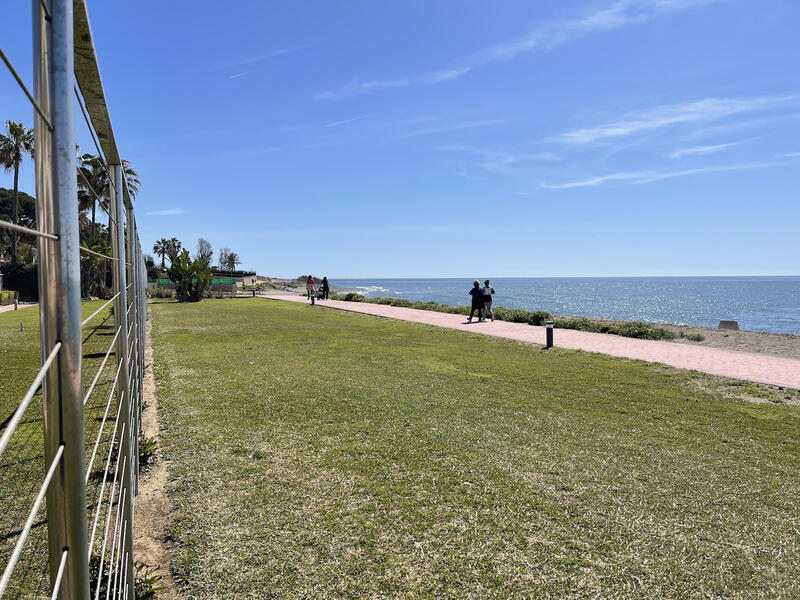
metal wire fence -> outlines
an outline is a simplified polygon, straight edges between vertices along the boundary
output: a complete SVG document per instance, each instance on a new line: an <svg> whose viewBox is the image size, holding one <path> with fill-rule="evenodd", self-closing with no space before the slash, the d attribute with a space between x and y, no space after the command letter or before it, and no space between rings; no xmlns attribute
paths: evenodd
<svg viewBox="0 0 800 600"><path fill-rule="evenodd" d="M133 209L106 103L84 0L33 0L33 80L28 84L1 47L0 58L33 107L36 202L36 230L0 220L0 227L36 238L39 285L39 341L41 365L20 400L0 399L0 507L0 598L38 598L87 599L134 598L135 567L133 553L134 505L138 484L138 457L143 391L146 272ZM102 206L107 203L111 253L101 253L81 244L79 235L78 182ZM108 189L94 188L76 165L76 114L87 128L108 177ZM88 260L106 262L112 273L113 296L103 303L81 303L81 263Z"/></svg>

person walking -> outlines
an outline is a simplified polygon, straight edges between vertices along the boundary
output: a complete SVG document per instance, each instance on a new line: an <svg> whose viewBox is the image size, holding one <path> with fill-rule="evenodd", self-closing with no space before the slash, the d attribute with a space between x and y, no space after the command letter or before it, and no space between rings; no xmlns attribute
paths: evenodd
<svg viewBox="0 0 800 600"><path fill-rule="evenodd" d="M468 322L472 322L472 318L476 310L478 314L478 322L484 321L484 317L483 313L484 309L483 292L477 279L473 283L473 287L469 292L472 298L470 316L469 314Z"/></svg>
<svg viewBox="0 0 800 600"><path fill-rule="evenodd" d="M307 296L308 299L310 300L315 290L315 284L312 275L309 275L306 282Z"/></svg>
<svg viewBox="0 0 800 600"><path fill-rule="evenodd" d="M488 315L491 319L492 323L494 320L494 315L492 309L492 296L495 292L494 288L490 286L490 282L487 278L484 283L482 290L484 306L484 319Z"/></svg>
<svg viewBox="0 0 800 600"><path fill-rule="evenodd" d="M321 283L321 288L323 295L323 299L327 301L329 294L329 284L328 280L326 276L324 276Z"/></svg>

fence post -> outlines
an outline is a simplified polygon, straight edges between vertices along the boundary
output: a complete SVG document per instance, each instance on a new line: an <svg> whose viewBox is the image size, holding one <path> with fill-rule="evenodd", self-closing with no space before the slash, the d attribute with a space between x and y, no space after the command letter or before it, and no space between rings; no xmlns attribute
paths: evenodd
<svg viewBox="0 0 800 600"><path fill-rule="evenodd" d="M62 459L47 491L47 514L50 576L51 584L55 581L63 552L68 551L66 567L61 583L59 597L63 600L84 600L89 594L88 540L86 506L84 420L81 393L81 312L79 239L73 108L73 0L53 0L49 3L50 21L46 20L41 2L33 2L34 82L37 100L47 113L53 126L52 134L43 119L35 113L37 215L40 230L57 234L58 240L38 238L41 334L42 354L49 352L57 341L63 342L58 359L48 371L43 389L45 460L51 462L59 448L63 446Z"/></svg>
<svg viewBox="0 0 800 600"><path fill-rule="evenodd" d="M120 417L123 421L125 433L120 442L120 455L128 458L125 462L127 472L121 473L121 490L128 490L124 495L122 510L122 521L128 525L123 531L127 532L119 549L126 561L126 568L120 568L130 574L136 573L133 567L133 547L131 534L133 527L133 490L138 461L134 459L133 452L136 432L132 430L133 421L132 410L133 404L129 382L129 352L127 308L127 278L123 200L122 166L118 165L109 165L109 175L112 181L110 209L112 225L113 288L114 295L119 293L114 304L115 328L121 328L115 351L118 369L120 368L118 396L122 402ZM128 588L126 596L133 599L132 576L124 583Z"/></svg>

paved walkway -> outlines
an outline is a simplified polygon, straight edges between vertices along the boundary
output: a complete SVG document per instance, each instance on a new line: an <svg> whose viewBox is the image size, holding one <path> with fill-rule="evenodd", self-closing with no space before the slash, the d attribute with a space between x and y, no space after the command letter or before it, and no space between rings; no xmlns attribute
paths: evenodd
<svg viewBox="0 0 800 600"><path fill-rule="evenodd" d="M680 343L646 340L572 330L556 329L554 333L554 342L557 347L581 350L669 365L674 367L786 387L800 389L800 360L765 355L724 350ZM545 344L545 328L523 324L500 321L468 324L464 316L460 315L374 304L326 300L316 305L366 314L432 325L537 344ZM307 299L298 295L265 295L269 299L308 303Z"/></svg>
<svg viewBox="0 0 800 600"><path fill-rule="evenodd" d="M13 311L14 309L13 303L8 305L0 305L0 313L9 311ZM19 303L19 309L21 309L30 306L35 306L37 303Z"/></svg>

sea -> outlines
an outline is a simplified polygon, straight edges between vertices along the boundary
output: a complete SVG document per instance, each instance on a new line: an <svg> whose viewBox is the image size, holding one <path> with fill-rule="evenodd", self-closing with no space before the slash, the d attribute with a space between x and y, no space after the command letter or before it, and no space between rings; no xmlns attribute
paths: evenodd
<svg viewBox="0 0 800 600"><path fill-rule="evenodd" d="M494 305L527 310L545 310L554 314L711 327L717 327L721 319L736 319L741 329L777 333L800 334L800 276L721 276L715 277L603 277L496 278L490 280L496 291ZM331 285L359 292L369 297L389 297L454 305L469 304L469 292L473 279L449 278L422 278L380 279L331 279Z"/></svg>

